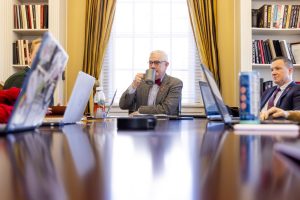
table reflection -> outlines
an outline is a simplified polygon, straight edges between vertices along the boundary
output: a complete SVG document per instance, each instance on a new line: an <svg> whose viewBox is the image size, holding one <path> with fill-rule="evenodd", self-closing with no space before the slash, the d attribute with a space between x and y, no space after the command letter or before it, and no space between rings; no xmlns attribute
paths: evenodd
<svg viewBox="0 0 300 200"><path fill-rule="evenodd" d="M182 140L184 132L178 123L172 123L172 129L166 122L160 125L159 132L153 131L137 131L133 132L127 131L118 131L118 133L114 138L112 146L112 170L111 175L112 199L192 199L192 189L191 158L189 150L187 142ZM176 132L172 131L176 129Z"/></svg>
<svg viewBox="0 0 300 200"><path fill-rule="evenodd" d="M300 170L299 164L291 162L281 155L273 152L273 145L279 138L263 136L237 135L221 123L209 122L205 120L189 120L179 121L159 120L154 130L140 131L124 131L118 130L114 119L108 119L100 122L96 121L54 128L42 127L35 132L29 132L16 135L10 135L5 138L0 138L0 164L1 168L0 191L0 199L42 199L57 200L72 199L139 200L182 199L187 200L210 199L297 199L300 195Z"/></svg>
<svg viewBox="0 0 300 200"><path fill-rule="evenodd" d="M30 133L19 136L8 135L9 147L9 153L15 173L13 174L15 182L13 184L18 192L15 193L15 199L23 199L25 195L26 199L66 199L66 191L64 190L62 181L60 177L57 173L54 166L53 160L51 156L50 149L51 144L52 146L52 135L35 133Z"/></svg>

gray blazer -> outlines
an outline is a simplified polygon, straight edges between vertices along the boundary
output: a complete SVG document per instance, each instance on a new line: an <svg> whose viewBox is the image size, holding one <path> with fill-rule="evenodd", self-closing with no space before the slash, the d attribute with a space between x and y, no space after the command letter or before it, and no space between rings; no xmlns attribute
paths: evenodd
<svg viewBox="0 0 300 200"><path fill-rule="evenodd" d="M127 90L123 93L120 100L119 105L121 109L128 109L130 113L138 110L142 114L161 114L174 115L178 114L178 110L179 102L181 98L181 93L183 85L182 81L174 77L168 76L166 73L165 75L159 89L156 99L155 105L151 106L147 106L148 102L149 91L151 87L144 82L141 82L140 86L136 90L134 94L129 94Z"/></svg>

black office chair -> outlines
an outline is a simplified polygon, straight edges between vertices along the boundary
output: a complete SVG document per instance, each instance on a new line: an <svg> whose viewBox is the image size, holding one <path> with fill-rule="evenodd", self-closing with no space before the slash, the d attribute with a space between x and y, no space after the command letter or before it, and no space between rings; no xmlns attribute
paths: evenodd
<svg viewBox="0 0 300 200"><path fill-rule="evenodd" d="M8 89L14 87L21 88L27 73L30 69L31 68L27 67L22 70L17 72L12 75L6 80L4 84L3 89Z"/></svg>

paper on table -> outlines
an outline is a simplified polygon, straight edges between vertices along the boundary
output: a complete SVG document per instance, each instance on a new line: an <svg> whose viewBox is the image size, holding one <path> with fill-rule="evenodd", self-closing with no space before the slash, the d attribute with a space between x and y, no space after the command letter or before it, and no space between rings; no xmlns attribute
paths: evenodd
<svg viewBox="0 0 300 200"><path fill-rule="evenodd" d="M295 137L299 135L299 126L294 124L235 124L233 127L235 131L234 133L236 134L243 135L263 135L286 136L290 136Z"/></svg>

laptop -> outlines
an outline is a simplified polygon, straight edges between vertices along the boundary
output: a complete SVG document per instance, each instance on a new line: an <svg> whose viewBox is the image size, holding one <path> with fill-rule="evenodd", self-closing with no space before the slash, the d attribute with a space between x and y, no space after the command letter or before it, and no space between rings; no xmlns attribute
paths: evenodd
<svg viewBox="0 0 300 200"><path fill-rule="evenodd" d="M105 115L107 118L109 114L112 106L114 102L115 97L117 92L117 90L115 90L114 94L108 108L105 114Z"/></svg>
<svg viewBox="0 0 300 200"><path fill-rule="evenodd" d="M26 77L23 83L21 91L17 99L10 117L7 124L2 124L0 128L1 133L17 132L21 131L32 130L41 125L50 103L56 86L59 79L61 77L66 65L68 59L68 55L56 39L52 35L52 34L48 32L43 35L42 42L31 66L31 68Z"/></svg>
<svg viewBox="0 0 300 200"><path fill-rule="evenodd" d="M181 99L180 97L178 109L178 114L176 115L157 114L153 115L158 119L162 119L177 120L193 120L195 118L205 118L206 116L203 112L199 114L192 114L194 113L187 114L189 113L183 114L181 112Z"/></svg>
<svg viewBox="0 0 300 200"><path fill-rule="evenodd" d="M226 106L225 105L221 94L213 76L207 67L206 67L202 64L201 63L201 68L203 72L207 84L205 85L200 82L199 82L201 93L202 93L203 101L205 108L209 111L207 112L213 115L218 115L220 115L222 120L225 124L232 124L233 122L232 118L228 111ZM216 111L216 107L218 111L217 113ZM235 123L237 122L236 120Z"/></svg>
<svg viewBox="0 0 300 200"><path fill-rule="evenodd" d="M206 118L210 120L211 121L222 121L222 117L220 113L214 98L209 86L207 82L201 81L199 81L199 85L202 98L205 112L206 114Z"/></svg>
<svg viewBox="0 0 300 200"><path fill-rule="evenodd" d="M73 88L72 93L64 114L62 118L45 118L42 125L45 126L59 126L69 124L73 124L81 120L92 90L95 82L95 78L81 71L78 74L75 84Z"/></svg>
<svg viewBox="0 0 300 200"><path fill-rule="evenodd" d="M262 131L260 130L266 131L270 130L274 131L278 130L279 131L287 130L292 131L297 131L299 130L299 126L294 123L296 122L292 122L288 120L276 120L276 123L274 120L268 121L263 121L264 124L239 124L239 120L233 120L226 107L222 98L221 94L212 74L211 73L203 64L201 64L201 68L210 90L214 100L213 102L215 103L221 115L223 122L227 125L232 126L232 124L238 124L232 127L237 130L251 130L251 131L255 130Z"/></svg>

